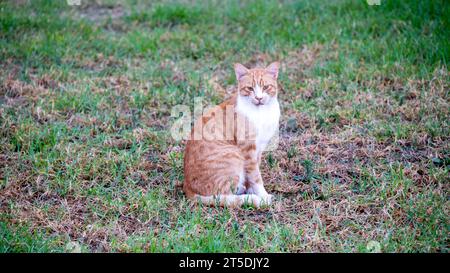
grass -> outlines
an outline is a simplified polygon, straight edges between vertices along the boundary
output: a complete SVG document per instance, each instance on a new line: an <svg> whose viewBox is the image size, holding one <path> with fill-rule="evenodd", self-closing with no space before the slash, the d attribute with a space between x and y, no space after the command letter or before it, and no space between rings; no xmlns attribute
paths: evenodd
<svg viewBox="0 0 450 273"><path fill-rule="evenodd" d="M0 2L0 252L7 252L300 252L371 252L375 241L383 252L449 252L449 80L448 63L450 54L449 33L450 4L446 1L382 1L380 6L370 6L364 1L198 1L194 4L183 1L82 1L82 6L70 6L64 1L24 1ZM279 148L265 155L262 170L267 190L277 196L273 206L259 211L249 208L231 210L196 206L187 201L181 190L183 179L183 143L170 138L171 108L179 104L192 105L194 98L201 96L209 103L219 103L236 87L231 64L238 61L250 66L267 64L275 60L282 61L280 101L282 105L281 138Z"/></svg>

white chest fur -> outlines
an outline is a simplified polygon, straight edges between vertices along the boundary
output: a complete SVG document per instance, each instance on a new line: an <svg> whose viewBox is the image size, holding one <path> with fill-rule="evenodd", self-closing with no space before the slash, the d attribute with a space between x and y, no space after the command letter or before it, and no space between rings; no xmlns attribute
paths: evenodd
<svg viewBox="0 0 450 273"><path fill-rule="evenodd" d="M247 117L252 124L256 130L256 147L258 153L263 151L266 147L270 140L278 130L280 114L280 109L278 101L276 98L271 99L270 103L265 105L261 105L257 106L252 103L246 99L238 95L237 102L237 112Z"/></svg>

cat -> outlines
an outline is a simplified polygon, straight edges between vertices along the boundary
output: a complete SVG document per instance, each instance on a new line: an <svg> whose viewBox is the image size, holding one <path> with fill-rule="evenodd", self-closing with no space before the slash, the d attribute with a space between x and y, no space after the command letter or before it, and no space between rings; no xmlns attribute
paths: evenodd
<svg viewBox="0 0 450 273"><path fill-rule="evenodd" d="M191 134L191 138L187 141L184 156L184 178L183 190L188 198L199 201L207 205L217 205L229 207L238 207L244 204L252 205L258 208L272 203L272 195L268 194L264 186L260 171L261 155L272 137L277 133L280 115L280 108L278 100L278 82L279 62L275 62L264 68L257 68L249 69L237 62L234 66L235 74L238 85L238 90L231 98L208 111L195 123Z"/></svg>

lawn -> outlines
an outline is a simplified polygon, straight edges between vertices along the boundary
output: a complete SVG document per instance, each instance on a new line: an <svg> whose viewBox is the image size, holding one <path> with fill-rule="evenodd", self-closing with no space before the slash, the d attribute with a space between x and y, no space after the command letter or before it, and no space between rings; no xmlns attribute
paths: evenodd
<svg viewBox="0 0 450 273"><path fill-rule="evenodd" d="M449 252L450 104L448 63L450 59L450 4L447 0L424 1L381 1L381 5L369 5L365 0L321 1L138 1L81 0L81 6L69 6L66 0L0 1L0 252L372 252ZM170 129L178 117L171 116L172 107L181 104L192 107L195 97L203 97L208 104L217 104L236 90L233 63L240 62L248 66L266 65L275 60L281 61L279 98L282 110L279 148L264 155L262 173L266 188L276 198L273 206L260 210L249 208L232 209L197 206L186 199L182 191L184 142L171 138Z"/></svg>

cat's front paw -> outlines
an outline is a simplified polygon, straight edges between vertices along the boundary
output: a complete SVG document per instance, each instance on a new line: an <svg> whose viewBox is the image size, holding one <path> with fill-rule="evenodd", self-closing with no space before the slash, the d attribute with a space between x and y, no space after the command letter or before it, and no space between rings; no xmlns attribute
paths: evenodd
<svg viewBox="0 0 450 273"><path fill-rule="evenodd" d="M270 206L272 204L272 200L274 199L273 195L269 194L265 194L267 195L260 196L261 200L261 205L264 206L264 205L266 206Z"/></svg>

